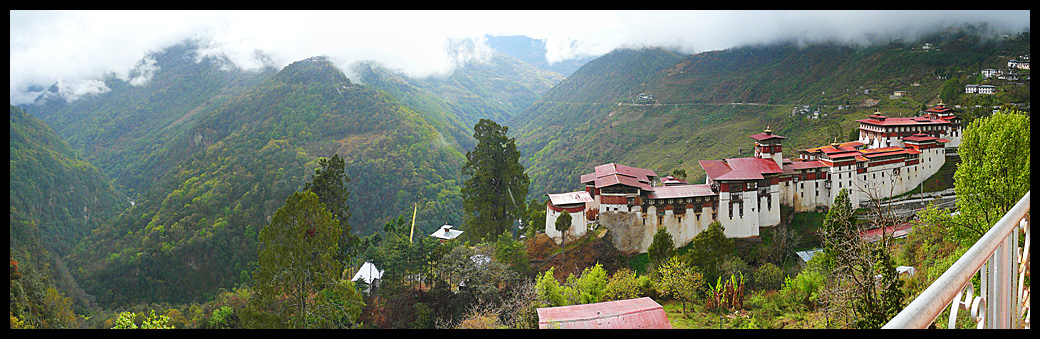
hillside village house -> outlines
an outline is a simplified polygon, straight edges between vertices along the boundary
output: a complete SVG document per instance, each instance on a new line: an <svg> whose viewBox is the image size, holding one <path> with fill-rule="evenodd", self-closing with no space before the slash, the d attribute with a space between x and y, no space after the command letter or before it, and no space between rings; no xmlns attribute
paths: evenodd
<svg viewBox="0 0 1040 339"><path fill-rule="evenodd" d="M561 213L572 213L572 222L567 241L584 235L590 225L599 224L610 230L616 248L624 252L646 252L658 227L671 234L676 247L685 245L715 220L724 226L726 236L732 238L757 237L760 228L780 225L780 205L791 206L797 212L828 208L840 189L850 189L850 200L857 205L870 199L867 193L880 197L890 197L910 191L936 172L945 162L946 148L959 146L961 132L959 119L943 104L923 111L923 116L911 118L889 118L877 112L866 119L859 120L860 139L797 151L794 159L784 157L782 144L785 137L773 133L769 128L751 136L755 144L754 156L748 157L698 161L706 174L705 184L690 184L669 178L660 180L653 170L612 163L596 166L593 172L579 177L586 189L580 191L547 195L546 234L560 244L564 239L554 226Z"/></svg>
<svg viewBox="0 0 1040 339"><path fill-rule="evenodd" d="M965 94L993 94L995 91L995 86L990 85L967 84L969 85L965 85Z"/></svg>
<svg viewBox="0 0 1040 339"><path fill-rule="evenodd" d="M1016 59L1010 59L1007 64L1007 68L1012 69L1016 68L1020 69L1029 70L1029 61L1018 60Z"/></svg>

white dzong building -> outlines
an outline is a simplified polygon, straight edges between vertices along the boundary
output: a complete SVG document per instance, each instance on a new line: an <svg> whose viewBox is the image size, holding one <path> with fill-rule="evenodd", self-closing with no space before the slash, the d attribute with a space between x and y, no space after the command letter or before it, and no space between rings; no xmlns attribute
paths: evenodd
<svg viewBox="0 0 1040 339"><path fill-rule="evenodd" d="M572 221L567 241L583 236L591 226L598 224L612 230L615 247L624 252L646 252L658 228L667 229L677 247L687 243L714 221L720 221L728 238L758 237L760 228L780 225L780 205L791 206L797 212L829 208L840 189L848 189L850 199L855 206L867 202L871 196L883 198L906 193L936 173L945 162L947 148L958 147L963 131L960 121L945 105L940 104L913 118L890 118L878 112L860 121L860 140L800 150L793 159L784 157L782 144L785 139L768 128L761 133L751 135L755 146L753 157L698 161L707 176L704 184L689 184L670 178L659 180L660 184L654 185L657 174L652 170L612 163L596 166L594 172L580 176L586 190L559 194L547 194L546 234L558 243L565 241L554 225L561 213L571 213Z"/></svg>

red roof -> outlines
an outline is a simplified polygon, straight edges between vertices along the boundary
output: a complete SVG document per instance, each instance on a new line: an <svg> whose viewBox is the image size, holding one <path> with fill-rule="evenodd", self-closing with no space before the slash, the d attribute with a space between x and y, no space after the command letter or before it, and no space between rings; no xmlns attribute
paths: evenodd
<svg viewBox="0 0 1040 339"><path fill-rule="evenodd" d="M859 151L865 155L870 154L877 153L890 152L902 150L904 148L897 146L888 146L890 147L878 148L866 149Z"/></svg>
<svg viewBox="0 0 1040 339"><path fill-rule="evenodd" d="M922 133L918 133L908 137L901 138L905 141L919 142L926 141L931 141L938 140L938 138L932 137Z"/></svg>
<svg viewBox="0 0 1040 339"><path fill-rule="evenodd" d="M836 153L826 154L828 158L833 159L849 157L853 157L861 154L857 151L851 151L853 152L848 152Z"/></svg>
<svg viewBox="0 0 1040 339"><path fill-rule="evenodd" d="M595 178L595 188L602 188L620 184L626 186L635 187L652 192L654 189L649 182L644 182L632 177L616 174L611 174L606 176Z"/></svg>
<svg viewBox="0 0 1040 339"><path fill-rule="evenodd" d="M952 110L946 106L945 105L940 103L940 104L934 107L925 110L925 112L944 113Z"/></svg>
<svg viewBox="0 0 1040 339"><path fill-rule="evenodd" d="M917 154L922 152L911 149L906 149L897 147L898 149L885 152L879 152L868 154L863 155L868 158L873 158L887 156L903 154Z"/></svg>
<svg viewBox="0 0 1040 339"><path fill-rule="evenodd" d="M781 136L773 134L762 133L759 133L749 136L757 141L767 140L768 139L786 139L786 137Z"/></svg>
<svg viewBox="0 0 1040 339"><path fill-rule="evenodd" d="M661 305L646 296L642 298L577 305L543 308L537 308L540 329L560 328L565 329L668 329L672 328Z"/></svg>
<svg viewBox="0 0 1040 339"><path fill-rule="evenodd" d="M702 160L698 163L704 168L707 175L714 180L747 180L764 179L763 174L773 174L782 173L783 169L773 160L769 159L753 157L747 157L743 158L730 158L723 161L713 160Z"/></svg>
<svg viewBox="0 0 1040 339"><path fill-rule="evenodd" d="M836 147L832 145L828 145L802 150L805 152L813 153L818 152L822 152L826 154L832 153L849 152L857 151L859 147L865 144L857 141L850 141L848 142L841 143Z"/></svg>
<svg viewBox="0 0 1040 339"><path fill-rule="evenodd" d="M931 119L924 117L888 117L882 120L875 119L873 114L869 119L860 119L855 121L867 124L885 126L900 126L923 125L932 125L949 124L948 121L941 119Z"/></svg>
<svg viewBox="0 0 1040 339"><path fill-rule="evenodd" d="M828 167L828 166L819 161L793 161L788 167L792 169L804 169L815 168Z"/></svg>
<svg viewBox="0 0 1040 339"><path fill-rule="evenodd" d="M731 169L725 161L721 160L699 160L698 162L701 167L705 170L706 174L709 178L717 178L731 171Z"/></svg>
<svg viewBox="0 0 1040 339"><path fill-rule="evenodd" d="M595 187L600 188L620 184L636 187L646 190L654 190L651 186L651 182L657 175L653 170L646 169L622 165L614 163L607 164L596 166L594 173L585 174L580 177L581 181L586 184L594 182Z"/></svg>
<svg viewBox="0 0 1040 339"><path fill-rule="evenodd" d="M683 198L705 196L711 196L715 195L708 184L698 184L696 185L683 185L663 186L655 187L655 191L648 194L648 198L653 199Z"/></svg>
<svg viewBox="0 0 1040 339"><path fill-rule="evenodd" d="M891 237L896 237L896 238L905 236L912 230L912 226L909 222L891 226L883 228L877 228L859 232L859 236L864 240L868 242L875 242L881 239L883 233Z"/></svg>

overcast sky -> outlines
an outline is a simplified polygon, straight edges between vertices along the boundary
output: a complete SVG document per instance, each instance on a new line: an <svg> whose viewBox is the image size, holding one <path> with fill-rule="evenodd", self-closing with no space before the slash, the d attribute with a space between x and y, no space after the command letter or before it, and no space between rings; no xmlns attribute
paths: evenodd
<svg viewBox="0 0 1040 339"><path fill-rule="evenodd" d="M47 87L58 82L67 96L106 90L97 79L110 72L135 83L147 82L147 77L131 78L131 71L148 54L193 37L206 45L206 54L225 55L242 69L254 69L263 65L255 56L262 51L277 68L311 56L326 55L345 72L354 61L373 60L415 76L447 74L458 62L480 57L487 49L482 44L484 35L524 35L546 41L550 63L576 57L601 55L619 47L661 46L691 53L780 40L833 41L861 44L893 38L913 39L932 30L957 24L985 22L999 34L1029 30L1029 11L962 11L318 11L10 11L10 99L12 104L30 103L36 94L25 91L32 85ZM477 41L468 52L448 54L449 41Z"/></svg>

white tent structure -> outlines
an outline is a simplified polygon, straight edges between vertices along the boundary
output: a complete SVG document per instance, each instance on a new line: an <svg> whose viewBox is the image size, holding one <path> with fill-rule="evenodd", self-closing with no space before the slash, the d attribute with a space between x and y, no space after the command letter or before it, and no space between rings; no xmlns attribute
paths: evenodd
<svg viewBox="0 0 1040 339"><path fill-rule="evenodd" d="M361 280L368 285L363 292L369 292L372 286L374 285L378 287L378 283L384 271L377 268L374 264L366 261L350 281L355 281Z"/></svg>
<svg viewBox="0 0 1040 339"><path fill-rule="evenodd" d="M463 231L456 230L452 230L453 225L443 225L442 227L430 235L430 236L441 239L442 242L453 239L457 237L463 233Z"/></svg>

